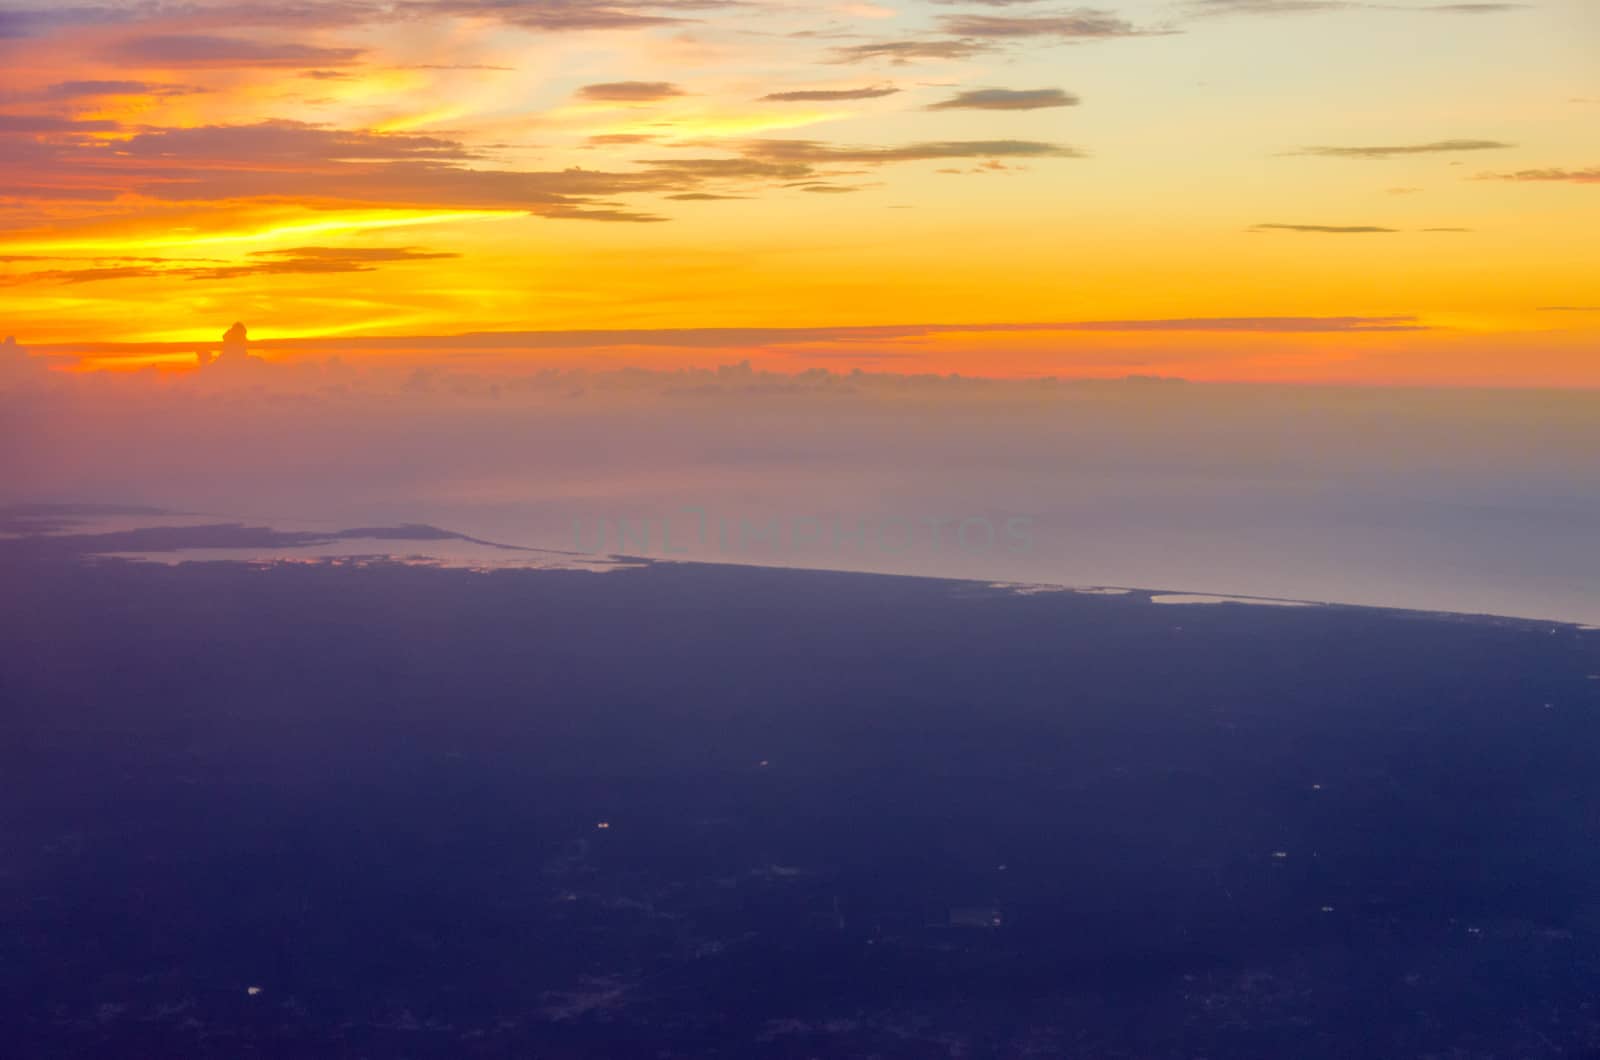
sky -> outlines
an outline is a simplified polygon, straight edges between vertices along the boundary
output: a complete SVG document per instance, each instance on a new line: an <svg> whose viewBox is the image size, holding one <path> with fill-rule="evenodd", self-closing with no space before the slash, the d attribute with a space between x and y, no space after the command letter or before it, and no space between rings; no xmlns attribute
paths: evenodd
<svg viewBox="0 0 1600 1060"><path fill-rule="evenodd" d="M617 552L575 526L674 532L673 557L1080 585L1114 585L1600 622L1600 239L1600 8L1588 1L1135 0L1100 9L1033 0L780 3L763 0L256 0L0 3L0 339L0 449L27 455L0 472L0 503L144 504L269 525L292 519L334 528L422 522L512 545ZM910 548L831 547L815 520L916 532ZM783 544L731 549L701 519L782 527ZM981 549L957 540L962 526L995 539Z"/></svg>
<svg viewBox="0 0 1600 1060"><path fill-rule="evenodd" d="M1139 0L1093 9L1033 0L780 3L769 0L289 0L26 4L5 0L0 18L0 328L61 372L141 367L193 372L232 321L247 322L258 357L286 360L329 356L510 372L631 365L663 370L751 359L759 368L1041 377L1177 376L1197 381L1585 388L1600 384L1600 9L1588 1L1355 3L1338 0Z"/></svg>

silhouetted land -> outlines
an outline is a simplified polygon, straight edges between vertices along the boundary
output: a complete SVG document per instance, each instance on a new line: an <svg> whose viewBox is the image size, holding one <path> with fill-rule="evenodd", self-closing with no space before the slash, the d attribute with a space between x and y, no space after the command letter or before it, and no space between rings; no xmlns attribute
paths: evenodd
<svg viewBox="0 0 1600 1060"><path fill-rule="evenodd" d="M611 572L470 572L388 564L89 564L12 542L0 546L0 1039L13 1057L727 1057L1490 1057L1580 1055L1600 1033L1600 634L1546 624L1329 607L1155 606L1143 596L1021 595L962 582L659 563Z"/></svg>

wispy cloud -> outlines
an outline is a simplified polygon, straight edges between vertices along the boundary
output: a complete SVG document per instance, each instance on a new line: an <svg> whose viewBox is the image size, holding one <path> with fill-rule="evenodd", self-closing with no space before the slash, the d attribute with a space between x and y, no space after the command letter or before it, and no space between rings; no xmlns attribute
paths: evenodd
<svg viewBox="0 0 1600 1060"><path fill-rule="evenodd" d="M187 67L333 67L358 63L364 53L362 49L318 46L293 42L275 42L199 34L164 34L135 37L117 42L107 52L108 57L120 62L154 66Z"/></svg>
<svg viewBox="0 0 1600 1060"><path fill-rule="evenodd" d="M616 133L612 134L599 134L588 137L586 142L590 145L599 147L650 143L658 139L657 135L642 133Z"/></svg>
<svg viewBox="0 0 1600 1060"><path fill-rule="evenodd" d="M1004 39L1038 37L1073 39L1100 39L1151 35L1152 31L1140 29L1112 13L1095 9L1083 9L1063 14L1039 16L965 15L941 16L940 25L944 31L958 37L984 39Z"/></svg>
<svg viewBox="0 0 1600 1060"><path fill-rule="evenodd" d="M684 90L680 86L667 82L621 81L586 85L579 89L577 95L585 100L612 102L649 102L685 95Z"/></svg>
<svg viewBox="0 0 1600 1060"><path fill-rule="evenodd" d="M113 24L132 20L135 16L133 12L100 5L61 5L53 7L36 7L32 8L14 7L0 10L0 40L34 37L64 28Z"/></svg>
<svg viewBox="0 0 1600 1060"><path fill-rule="evenodd" d="M1284 231L1321 234L1371 234L1394 233L1402 230L1391 228L1366 225L1337 225L1268 223L1251 226L1251 231Z"/></svg>
<svg viewBox="0 0 1600 1060"><path fill-rule="evenodd" d="M188 273L191 279L227 279L245 275L270 274L341 273L371 271L383 265L420 261L458 258L460 254L420 249L415 247L381 248L350 248L315 246L251 252L251 261L244 264L223 266Z"/></svg>
<svg viewBox="0 0 1600 1060"><path fill-rule="evenodd" d="M44 100L65 101L120 96L141 96L162 97L186 95L204 92L202 88L187 85L130 80L75 80L54 83L37 92L35 97Z"/></svg>
<svg viewBox="0 0 1600 1060"><path fill-rule="evenodd" d="M1491 173L1481 174L1475 179L1526 182L1562 182L1591 184L1600 182L1600 166L1579 169L1551 168L1532 169L1505 173Z"/></svg>
<svg viewBox="0 0 1600 1060"><path fill-rule="evenodd" d="M1175 318L1139 320L1087 321L1065 326L1062 330L1091 331L1162 331L1292 333L1332 333L1403 332L1431 330L1433 326L1422 323L1413 315L1382 316L1278 316Z"/></svg>
<svg viewBox="0 0 1600 1060"><path fill-rule="evenodd" d="M966 158L1017 157L1042 158L1085 158L1081 151L1063 144L1021 140L961 141L925 142L886 147L846 147L801 140L759 140L748 142L743 149L749 157L771 161L810 163L861 163L872 164Z"/></svg>
<svg viewBox="0 0 1600 1060"><path fill-rule="evenodd" d="M370 160L426 159L430 160L465 159L475 154L456 141L432 136L337 129L305 123L281 120L242 125L208 126L154 129L136 134L117 145L120 153L133 158L183 159L241 163L274 161L313 163L355 159Z"/></svg>
<svg viewBox="0 0 1600 1060"><path fill-rule="evenodd" d="M1449 139L1413 144L1345 146L1308 146L1289 153L1297 155L1374 160L1382 160L1403 156L1511 149L1518 145L1501 141L1482 139Z"/></svg>
<svg viewBox="0 0 1600 1060"><path fill-rule="evenodd" d="M965 91L945 100L928 105L925 109L933 111L959 109L988 110L1029 110L1075 106L1081 102L1078 97L1058 88L1030 90L1012 90L993 88Z"/></svg>
<svg viewBox="0 0 1600 1060"><path fill-rule="evenodd" d="M739 6L734 0L644 0L634 3L612 0L410 0L399 5L397 10L418 17L443 15L495 19L521 28L551 32L633 29L669 26L692 20L696 12Z"/></svg>
<svg viewBox="0 0 1600 1060"><path fill-rule="evenodd" d="M131 194L162 202L226 204L252 199L334 205L464 210L519 209L548 218L655 221L655 216L621 209L603 199L631 193L695 190L698 178L691 174L656 171L610 172L573 168L541 172L479 167L480 154L452 138L338 129L287 120L242 125L147 129L121 139L96 139L72 129L57 137L24 141L0 159L0 180L10 195L46 199L106 199ZM31 185L25 178L43 167L52 175L49 185Z"/></svg>
<svg viewBox="0 0 1600 1060"><path fill-rule="evenodd" d="M0 115L0 135L9 134L81 133L111 131L120 127L118 122L110 120L77 120L50 115L26 114Z"/></svg>
<svg viewBox="0 0 1600 1060"><path fill-rule="evenodd" d="M390 248L344 248L308 246L252 252L246 261L238 263L195 263L188 259L134 258L97 259L79 267L56 268L9 275L4 282L10 286L31 283L76 284L130 279L177 278L192 280L232 280L250 276L371 272L383 265L460 257L453 253L427 251L412 247Z"/></svg>
<svg viewBox="0 0 1600 1060"><path fill-rule="evenodd" d="M987 42L967 40L909 40L905 41L886 41L835 47L832 52L834 63L856 63L882 59L898 65L921 60L954 60L967 58L987 52L994 46Z"/></svg>
<svg viewBox="0 0 1600 1060"><path fill-rule="evenodd" d="M900 89L890 86L880 86L849 89L832 89L796 90L771 93L761 97L762 102L818 102L845 101L880 98L899 93Z"/></svg>
<svg viewBox="0 0 1600 1060"><path fill-rule="evenodd" d="M924 141L892 145L841 145L812 140L763 139L710 143L733 154L723 157L658 157L613 170L578 167L544 170L504 169L487 149L475 149L452 137L347 129L283 120L240 125L141 128L122 136L116 122L77 122L52 116L0 115L0 134L13 141L0 164L0 180L12 198L45 201L108 201L131 195L163 203L206 204L227 213L246 200L291 201L314 206L395 207L424 210L521 210L544 218L644 222L664 220L654 213L630 208L618 200L637 195L744 194L749 186L813 180L837 187L842 168L959 159L1061 159L1082 157L1082 151L1059 143L1016 139ZM37 172L50 172L48 183L27 178Z"/></svg>

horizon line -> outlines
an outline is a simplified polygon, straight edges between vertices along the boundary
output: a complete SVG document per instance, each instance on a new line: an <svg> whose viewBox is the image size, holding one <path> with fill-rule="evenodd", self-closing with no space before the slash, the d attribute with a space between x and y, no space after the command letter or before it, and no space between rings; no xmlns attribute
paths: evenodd
<svg viewBox="0 0 1600 1060"><path fill-rule="evenodd" d="M248 339L252 347L294 349L338 346L350 349L397 348L424 349L462 345L486 349L519 347L562 349L630 345L681 348L735 348L754 345L789 345L808 342L913 338L941 334L1060 332L1136 332L1334 335L1429 332L1449 329L1422 322L1415 314L1372 315L1267 315L1093 319L1070 321L882 324L864 325L756 326L478 330L444 334L298 336ZM37 343L18 338L18 344L33 351L63 354L78 353L190 351L223 345L219 337L182 340L77 340Z"/></svg>

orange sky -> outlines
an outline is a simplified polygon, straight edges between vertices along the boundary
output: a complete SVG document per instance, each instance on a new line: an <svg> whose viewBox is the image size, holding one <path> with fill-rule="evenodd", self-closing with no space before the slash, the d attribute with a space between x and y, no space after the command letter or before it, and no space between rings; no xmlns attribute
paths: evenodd
<svg viewBox="0 0 1600 1060"><path fill-rule="evenodd" d="M180 365L238 319L260 340L319 340L259 348L270 358L327 353L342 339L509 331L818 328L807 340L534 342L453 355L480 365L713 363L748 356L768 367L1012 375L1174 374L1199 379L1600 387L1600 83L1600 14L1587 0L1374 6L1298 0L1140 0L1102 11L1017 3L716 4L708 0L413 0L403 3L203 1L176 7L121 2L0 12L0 328L39 352L85 343L177 343L97 351L94 367L128 354ZM437 360L441 343L352 344L352 355ZM886 336L825 329L954 323L982 328Z"/></svg>

